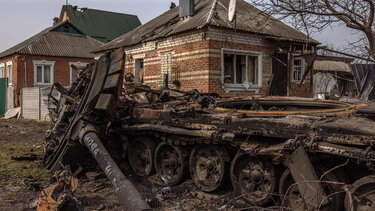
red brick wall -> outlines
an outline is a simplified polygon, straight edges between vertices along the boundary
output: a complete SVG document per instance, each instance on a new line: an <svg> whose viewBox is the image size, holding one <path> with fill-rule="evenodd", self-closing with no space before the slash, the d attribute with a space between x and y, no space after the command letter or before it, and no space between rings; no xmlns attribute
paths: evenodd
<svg viewBox="0 0 375 211"><path fill-rule="evenodd" d="M8 73L6 65L7 62L12 61L12 67L13 77L13 81L17 81L17 73L16 75L14 70L17 68L17 63L18 59L17 55L13 55L11 56L10 56L3 58L0 59L0 64L4 64L5 68L5 76L8 77ZM17 84L15 83L13 82L13 84Z"/></svg>
<svg viewBox="0 0 375 211"><path fill-rule="evenodd" d="M288 94L288 96L303 97L304 97L308 98L313 97L312 83L311 76L311 71L309 72L307 76L302 85L299 82L295 83L291 82L289 85Z"/></svg>
<svg viewBox="0 0 375 211"><path fill-rule="evenodd" d="M184 33L167 38L140 44L125 49L127 55L126 62L125 71L134 74L135 64L135 59L144 58L144 82L153 88L160 88L162 85L162 79L163 71L169 70L169 77L173 79L177 79L181 85L180 90L186 90L196 89L202 92L215 92L224 97L241 96L265 96L267 92L272 73L272 54L278 48L277 44L264 39L264 38L246 33L235 32L216 28L210 28L203 30L197 30L193 32ZM221 80L221 53L222 49L227 49L261 53L262 57L263 75L262 85L260 89L240 90L229 89L224 87ZM299 96L310 97L310 81L307 82L301 87L290 84L290 94L294 96ZM171 59L168 60L166 54L170 54ZM170 64L171 68L168 69L166 63Z"/></svg>
<svg viewBox="0 0 375 211"><path fill-rule="evenodd" d="M5 70L4 68L5 77L8 78L8 72L6 63L12 61L12 85L14 88L14 106L19 106L19 100L17 96L17 90L18 86L17 81L18 81L20 76L19 75L16 70L17 70L18 66L18 61L19 59L17 55L10 55L12 56L5 57L0 59L0 64L4 64Z"/></svg>
<svg viewBox="0 0 375 211"><path fill-rule="evenodd" d="M15 92L15 97L14 101L16 106L20 105L19 99L20 91L23 87L34 87L34 69L33 60L40 60L53 61L55 62L54 67L54 82L58 82L65 86L70 86L70 71L69 62L77 62L90 63L94 61L93 59L70 58L60 57L39 56L25 55L15 55L1 59L0 58L0 63L5 63L9 61L13 61L13 85ZM26 69L26 74L24 73Z"/></svg>
<svg viewBox="0 0 375 211"><path fill-rule="evenodd" d="M94 61L93 59L70 58L60 57L55 57L37 56L28 55L24 56L21 56L25 58L19 65L19 66L24 69L19 71L24 73L25 65L26 61L27 77L26 81L21 81L20 86L25 86L25 82L26 82L26 87L30 87L34 86L34 67L33 60L37 60L54 61L54 82L58 82L62 84L64 86L69 86L70 84L70 71L69 62L77 62L90 63ZM24 78L26 77L21 77Z"/></svg>
<svg viewBox="0 0 375 211"><path fill-rule="evenodd" d="M162 72L164 67L164 63L163 59L166 54L171 54L171 59L170 64L173 68L169 69L170 82L173 80L178 80L181 84L181 89L186 90L197 89L203 92L208 92L208 79L203 79L198 77L207 77L208 73L209 63L208 51L209 47L209 41L202 39L202 37L196 33L188 33L184 35L190 38L186 38L183 36L175 36L174 38L158 42L157 48L148 46L140 45L127 50L127 55L125 72L129 72L134 74L135 64L135 59L140 58L144 58L144 71L145 83L154 88L160 88L162 85ZM206 74L201 72L207 69Z"/></svg>

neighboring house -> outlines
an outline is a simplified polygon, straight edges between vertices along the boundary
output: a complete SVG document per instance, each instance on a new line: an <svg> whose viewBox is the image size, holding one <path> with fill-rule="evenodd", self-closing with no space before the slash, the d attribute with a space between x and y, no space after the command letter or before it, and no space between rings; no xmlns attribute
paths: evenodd
<svg viewBox="0 0 375 211"><path fill-rule="evenodd" d="M238 0L235 19L231 23L228 19L228 12L229 0L195 0L180 0L180 6L170 10L128 33L106 44L93 52L101 53L120 47L124 48L126 55L126 71L134 74L136 79L155 88L163 87L163 77L168 73L168 85L179 84L181 90L197 89L202 92L215 92L223 96L264 96L268 94L277 95L287 95L312 97L311 74L300 84L306 68L312 62L306 62L302 54L307 54L313 52L318 42L259 10L242 0Z"/></svg>
<svg viewBox="0 0 375 211"><path fill-rule="evenodd" d="M353 75L350 69L349 64L354 61L354 59L342 57L332 56L322 56L320 55L316 57L313 66L313 85L314 97L324 97L336 95L343 96L349 96L353 97L356 96L356 89L354 81Z"/></svg>
<svg viewBox="0 0 375 211"><path fill-rule="evenodd" d="M22 87L45 86L49 86L56 82L58 82L65 86L69 86L75 80L76 74L71 68L72 63L78 66L84 66L93 61L96 56L90 52L107 42L134 29L141 24L137 16L85 8L79 8L76 6L66 5L62 7L59 18L54 18L54 26L46 29L32 37L5 51L0 54L0 78L7 78L8 82L6 90L1 85L0 80L0 101L4 101L1 96L5 95L7 99L7 104L5 110L20 105L20 91Z"/></svg>
<svg viewBox="0 0 375 211"><path fill-rule="evenodd" d="M71 64L75 64L79 66L84 66L94 61L95 55L89 52L103 44L99 41L83 34L77 27L68 22L64 22L48 28L20 43L1 53L0 54L0 77L8 78L8 108L13 106L20 106L20 101L19 97L21 88L25 87L42 86L50 86L56 81L65 86L70 86L76 76L75 72L71 68Z"/></svg>
<svg viewBox="0 0 375 211"><path fill-rule="evenodd" d="M104 43L108 42L132 30L141 25L141 23L137 16L134 15L118 13L86 8L79 8L76 6L68 5L63 5L58 22L63 22L67 20L82 31L84 34L94 38Z"/></svg>

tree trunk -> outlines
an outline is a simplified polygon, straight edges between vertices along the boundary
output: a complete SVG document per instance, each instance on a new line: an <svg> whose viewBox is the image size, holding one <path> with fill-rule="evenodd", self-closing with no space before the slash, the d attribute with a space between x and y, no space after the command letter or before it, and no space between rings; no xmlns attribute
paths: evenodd
<svg viewBox="0 0 375 211"><path fill-rule="evenodd" d="M375 32L372 32L371 30L369 31L365 31L365 34L369 43L369 46L367 48L369 55L373 61L374 59L375 61Z"/></svg>

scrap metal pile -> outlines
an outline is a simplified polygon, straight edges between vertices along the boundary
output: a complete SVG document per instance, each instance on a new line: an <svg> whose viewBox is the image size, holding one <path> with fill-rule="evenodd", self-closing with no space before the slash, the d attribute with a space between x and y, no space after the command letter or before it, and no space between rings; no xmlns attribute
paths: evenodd
<svg viewBox="0 0 375 211"><path fill-rule="evenodd" d="M255 207L270 207L283 210L375 210L375 152L373 147L375 143L375 132L374 111L364 104L356 104L334 101L319 101L311 99L289 98L241 98L223 99L216 95L200 93L196 90L186 92L168 89L156 90L144 85L132 82L130 74L123 76L124 60L123 50L119 49L104 56L85 70L80 70L78 79L69 91L57 84L53 87L62 95L59 99L51 97L51 101L55 106L49 110L54 124L46 139L48 144L44 160L45 166L54 171L68 165L75 174L87 167L85 161L90 156L90 152L111 182L120 200L128 210L145 210L150 208L132 183L126 178L119 166L119 154L125 154L134 175L144 178L157 173L171 185L177 185L190 177L198 188L206 192L213 192L222 189L229 191L234 190L236 196L245 204Z"/></svg>

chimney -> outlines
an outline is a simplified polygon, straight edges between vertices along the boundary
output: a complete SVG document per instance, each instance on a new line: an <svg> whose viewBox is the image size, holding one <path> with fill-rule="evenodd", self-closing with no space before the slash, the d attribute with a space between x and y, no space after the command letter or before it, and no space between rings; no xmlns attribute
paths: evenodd
<svg viewBox="0 0 375 211"><path fill-rule="evenodd" d="M55 25L59 23L59 18L58 17L54 17L53 20L53 25Z"/></svg>
<svg viewBox="0 0 375 211"><path fill-rule="evenodd" d="M193 16L195 12L194 9L194 0L179 0L179 17L181 18L186 17Z"/></svg>
<svg viewBox="0 0 375 211"><path fill-rule="evenodd" d="M171 10L175 8L176 6L177 5L173 2L171 2L170 8Z"/></svg>

